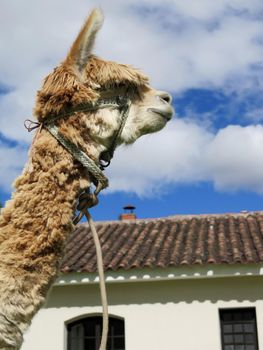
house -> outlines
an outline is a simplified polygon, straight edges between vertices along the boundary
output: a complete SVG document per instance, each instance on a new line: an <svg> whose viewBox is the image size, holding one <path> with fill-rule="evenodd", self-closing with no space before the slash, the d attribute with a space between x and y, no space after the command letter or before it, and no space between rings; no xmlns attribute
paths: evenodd
<svg viewBox="0 0 263 350"><path fill-rule="evenodd" d="M103 249L106 274L110 318L109 337L109 349L116 350L263 350L263 212L244 212L236 214L175 216L157 219L139 220L132 214L124 215L120 221L96 222ZM101 307L96 266L95 248L87 224L80 224L71 236L66 248L66 254L61 269L61 273L50 293L45 306L36 316L26 336L22 350L90 350L97 349L101 327Z"/></svg>

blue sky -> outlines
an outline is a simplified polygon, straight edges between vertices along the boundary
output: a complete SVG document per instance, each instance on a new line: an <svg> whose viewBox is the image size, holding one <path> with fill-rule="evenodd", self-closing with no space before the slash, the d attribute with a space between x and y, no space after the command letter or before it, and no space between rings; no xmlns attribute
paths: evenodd
<svg viewBox="0 0 263 350"><path fill-rule="evenodd" d="M161 4L158 0L96 1L75 0L74 4L68 0L48 0L42 3L29 0L23 5L17 0L12 1L2 0L0 26L2 49L0 61L0 199L3 203L10 197L12 180L21 172L32 136L27 134L23 127L23 120L31 115L36 91L45 75L63 59L85 16L93 6L101 6L105 14L104 26L99 34L95 52L103 58L134 65L149 75L154 86L172 93L176 114L172 122L160 133L142 138L131 147L118 149L108 173L111 187L100 197L100 205L92 210L95 220L115 220L122 211L122 206L130 203L135 205L138 217L156 217L179 214L220 213L262 209L263 183L263 103L262 98L263 82L263 3L257 0L223 0L219 2L187 0L164 0Z"/></svg>

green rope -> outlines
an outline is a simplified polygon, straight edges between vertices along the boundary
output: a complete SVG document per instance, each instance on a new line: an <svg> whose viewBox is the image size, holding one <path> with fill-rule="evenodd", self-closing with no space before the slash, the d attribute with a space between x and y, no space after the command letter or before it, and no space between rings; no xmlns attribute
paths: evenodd
<svg viewBox="0 0 263 350"><path fill-rule="evenodd" d="M101 170L95 163L91 158L90 158L80 149L73 143L67 139L60 133L58 128L57 126L53 124L53 125L46 124L45 127L68 151L68 152L86 168L88 169L101 184L103 189L107 187L108 187L108 180Z"/></svg>

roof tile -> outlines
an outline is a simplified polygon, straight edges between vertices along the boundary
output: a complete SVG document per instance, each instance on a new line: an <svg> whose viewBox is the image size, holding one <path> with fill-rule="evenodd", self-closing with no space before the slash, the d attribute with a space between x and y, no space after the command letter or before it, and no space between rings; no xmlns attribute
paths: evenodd
<svg viewBox="0 0 263 350"><path fill-rule="evenodd" d="M176 216L158 219L127 221L100 222L96 224L102 247L105 270L112 270L151 267L164 267L185 265L226 264L242 263L242 264L263 262L263 212L253 212L249 213L212 215ZM96 272L96 253L90 230L87 224L80 224L69 237L61 269L62 272Z"/></svg>

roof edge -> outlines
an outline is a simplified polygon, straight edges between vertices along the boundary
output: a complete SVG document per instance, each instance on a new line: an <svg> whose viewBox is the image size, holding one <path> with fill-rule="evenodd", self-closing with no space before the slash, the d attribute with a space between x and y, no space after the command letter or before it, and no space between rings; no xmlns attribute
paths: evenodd
<svg viewBox="0 0 263 350"><path fill-rule="evenodd" d="M106 283L117 283L159 281L175 280L196 279L203 279L252 276L263 276L263 263L260 264L237 264L229 265L225 264L200 266L186 266L163 268L158 268L152 269L148 268L140 269L132 269L128 270L120 269L116 271L105 271L105 275ZM60 275L57 279L54 285L56 286L71 285L78 285L99 283L98 273L73 272L71 273L65 273Z"/></svg>
<svg viewBox="0 0 263 350"><path fill-rule="evenodd" d="M95 221L96 224L118 223L128 222L129 223L143 222L156 221L175 220L175 221L179 220L183 220L197 218L209 218L232 217L236 218L241 217L245 217L245 218L252 215L263 215L263 210L253 211L249 211L243 210L245 211L235 212L218 213L196 214L177 214L168 216L152 218L138 218L131 220L127 220L123 221L119 220L108 220L102 221L104 220ZM78 225L88 226L88 222L83 222Z"/></svg>

